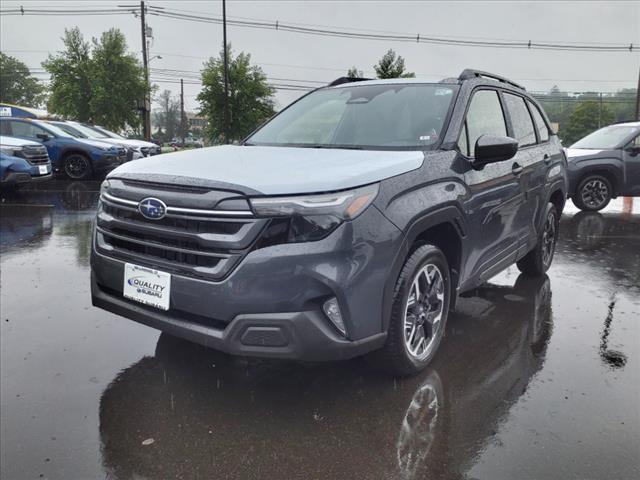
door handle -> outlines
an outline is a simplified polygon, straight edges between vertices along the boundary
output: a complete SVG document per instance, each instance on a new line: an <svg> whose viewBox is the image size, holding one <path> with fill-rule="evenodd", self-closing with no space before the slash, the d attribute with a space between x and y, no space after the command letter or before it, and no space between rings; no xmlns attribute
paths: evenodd
<svg viewBox="0 0 640 480"><path fill-rule="evenodd" d="M518 163L514 163L512 167L512 171L513 175L518 176L523 172L524 168L520 165Z"/></svg>
<svg viewBox="0 0 640 480"><path fill-rule="evenodd" d="M543 157L543 161L547 164L551 162L551 157L547 154L546 153Z"/></svg>

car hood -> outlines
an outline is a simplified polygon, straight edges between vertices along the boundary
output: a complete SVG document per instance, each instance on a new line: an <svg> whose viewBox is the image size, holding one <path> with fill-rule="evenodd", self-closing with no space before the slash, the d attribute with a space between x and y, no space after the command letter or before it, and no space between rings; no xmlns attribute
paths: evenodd
<svg viewBox="0 0 640 480"><path fill-rule="evenodd" d="M93 147L110 148L117 147L114 144L106 142L91 139L85 138L74 138L74 140L79 142Z"/></svg>
<svg viewBox="0 0 640 480"><path fill-rule="evenodd" d="M119 144L131 147L143 147L154 148L158 146L150 142L142 141L143 140L130 139L110 138L109 141L117 142Z"/></svg>
<svg viewBox="0 0 640 480"><path fill-rule="evenodd" d="M0 144L14 147L25 146L38 146L42 144L40 143L20 138L7 136L0 136Z"/></svg>
<svg viewBox="0 0 640 480"><path fill-rule="evenodd" d="M345 189L372 183L419 168L423 163L425 154L421 151L385 151L254 146L234 146L228 145L164 154L127 163L110 172L109 178L129 178L139 180L235 190L248 194L281 195L330 191Z"/></svg>
<svg viewBox="0 0 640 480"><path fill-rule="evenodd" d="M569 160L573 160L577 159L582 160L614 157L617 156L617 150L613 149L588 149L566 148L566 153Z"/></svg>

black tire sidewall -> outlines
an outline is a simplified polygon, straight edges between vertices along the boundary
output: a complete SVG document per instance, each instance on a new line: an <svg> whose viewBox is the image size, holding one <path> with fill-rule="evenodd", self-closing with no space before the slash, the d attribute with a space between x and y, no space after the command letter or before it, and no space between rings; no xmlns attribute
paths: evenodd
<svg viewBox="0 0 640 480"><path fill-rule="evenodd" d="M604 176L599 174L592 174L588 175L580 181L579 185L573 198L574 203L580 210L593 212L602 210L608 205L613 195L611 182ZM582 190L587 183L595 179L599 180L605 183L608 189L608 193L606 201L600 206L596 208L590 207L582 201Z"/></svg>
<svg viewBox="0 0 640 480"><path fill-rule="evenodd" d="M63 171L67 177L73 180L86 180L92 176L92 169L90 160L86 156L82 154L78 154L74 153L75 154L70 154L64 159L63 166ZM86 168L84 172L81 176L75 177L70 175L68 171L67 165L70 160L74 158L74 157L78 157L82 159L86 164Z"/></svg>
<svg viewBox="0 0 640 480"><path fill-rule="evenodd" d="M406 262L398 279L392 312L392 316L388 334L394 336L394 340L403 353L403 358L399 359L404 366L403 373L415 373L420 371L428 365L436 353L445 331L449 310L451 295L451 284L449 267L445 257L441 250L432 245L423 245L413 252ZM444 307L441 320L441 335L437 338L431 354L423 360L419 360L412 356L407 349L404 339L404 313L414 277L426 264L433 264L437 266L443 276L444 290Z"/></svg>

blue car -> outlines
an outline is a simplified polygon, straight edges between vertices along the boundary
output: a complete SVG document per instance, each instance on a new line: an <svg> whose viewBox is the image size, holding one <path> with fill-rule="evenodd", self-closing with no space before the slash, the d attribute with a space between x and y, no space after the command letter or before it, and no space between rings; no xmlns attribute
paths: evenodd
<svg viewBox="0 0 640 480"><path fill-rule="evenodd" d="M89 179L109 171L122 163L126 160L126 150L122 147L90 139L76 138L53 124L40 120L9 117L11 118L0 118L0 134L40 142L46 147L55 172L64 172L70 179L81 180Z"/></svg>
<svg viewBox="0 0 640 480"><path fill-rule="evenodd" d="M0 186L4 187L15 188L34 181L41 181L50 179L52 176L52 166L46 148L42 145L35 142L12 137L0 136Z"/></svg>

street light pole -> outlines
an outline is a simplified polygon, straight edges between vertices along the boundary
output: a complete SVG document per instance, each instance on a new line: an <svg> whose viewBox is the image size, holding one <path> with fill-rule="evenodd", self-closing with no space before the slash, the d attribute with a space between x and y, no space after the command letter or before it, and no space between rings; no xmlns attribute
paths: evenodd
<svg viewBox="0 0 640 480"><path fill-rule="evenodd" d="M223 12L223 51L224 73L224 140L227 145L229 142L229 92L228 63L227 41L226 26L226 0L222 0Z"/></svg>

